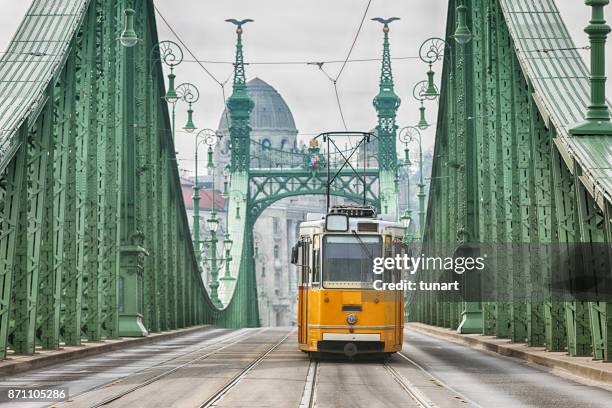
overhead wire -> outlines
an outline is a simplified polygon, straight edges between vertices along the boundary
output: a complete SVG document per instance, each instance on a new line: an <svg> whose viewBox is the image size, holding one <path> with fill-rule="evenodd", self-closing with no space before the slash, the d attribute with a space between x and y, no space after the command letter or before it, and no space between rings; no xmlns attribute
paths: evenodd
<svg viewBox="0 0 612 408"><path fill-rule="evenodd" d="M227 115L225 86L231 77L231 74L226 81L222 82L213 75L198 59L188 46L185 43L168 21L160 11L156 5L154 5L155 10L165 24L179 42L197 63L205 72L210 78L220 86L221 90L221 95L223 100L224 112L226 123L229 130L230 123Z"/></svg>
<svg viewBox="0 0 612 408"><path fill-rule="evenodd" d="M345 59L342 61L342 65L335 77L333 77L323 68L326 63L333 63L330 61L306 62L307 65L317 66L319 69L327 78L332 83L334 91L335 99L344 129L348 132L348 127L346 122L338 89L337 84L345 68L349 61L362 29L363 25L372 2L372 0L368 0L367 4L348 52ZM352 142L349 137L349 143L353 146ZM334 61L335 63L340 61Z"/></svg>
<svg viewBox="0 0 612 408"><path fill-rule="evenodd" d="M243 65L313 65L319 62L326 64L340 64L347 63L374 62L379 62L381 58L354 58L356 59L328 60L312 60L292 61L286 60L268 61L253 61L251 62L245 61ZM210 60L194 59L192 60L183 60L184 62L195 63L199 62L207 64L218 64L233 65L235 62L222 60ZM401 57L392 57L391 60L407 60L420 59L420 56L405 56Z"/></svg>
<svg viewBox="0 0 612 408"><path fill-rule="evenodd" d="M368 12L371 5L372 0L368 0L366 7L354 38L348 53L335 79L338 80L342 74L351 55L356 44L358 38L360 34L366 17Z"/></svg>

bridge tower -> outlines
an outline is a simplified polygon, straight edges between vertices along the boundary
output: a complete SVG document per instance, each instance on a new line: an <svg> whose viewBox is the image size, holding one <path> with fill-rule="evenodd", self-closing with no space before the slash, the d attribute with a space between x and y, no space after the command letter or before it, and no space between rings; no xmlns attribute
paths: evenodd
<svg viewBox="0 0 612 408"><path fill-rule="evenodd" d="M250 162L250 127L249 123L251 110L253 110L254 104L247 92L246 76L244 66L242 39L243 30L242 25L252 20L245 20L238 22L235 20L228 20L237 25L236 31L237 35L236 52L234 68L233 88L233 92L227 103L231 121L229 125L232 152L231 157L231 168L233 172L248 173Z"/></svg>
<svg viewBox="0 0 612 408"><path fill-rule="evenodd" d="M395 17L387 19L375 18L374 20L383 24L384 37L379 92L373 101L378 117L377 131L378 155L380 174L380 190L381 212L391 214L398 215L397 202L396 198L397 194L395 183L397 171L396 134L397 130L396 119L396 114L401 102L400 98L394 91L394 85L391 62L389 36L389 23L399 19Z"/></svg>

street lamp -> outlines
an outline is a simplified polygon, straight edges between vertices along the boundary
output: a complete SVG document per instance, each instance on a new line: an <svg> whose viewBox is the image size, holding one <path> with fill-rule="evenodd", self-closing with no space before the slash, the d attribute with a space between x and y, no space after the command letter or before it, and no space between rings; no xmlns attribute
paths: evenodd
<svg viewBox="0 0 612 408"><path fill-rule="evenodd" d="M182 101L188 104L188 108L187 112L188 116L186 125L182 129L189 133L193 133L197 129L193 121L193 109L192 105L199 101L200 96L198 88L194 85L190 83L183 83L176 87L177 101Z"/></svg>
<svg viewBox="0 0 612 408"><path fill-rule="evenodd" d="M125 22L124 29L120 35L119 40L122 45L127 48L133 47L137 44L139 40L134 28L134 17L135 11L131 8L126 8L124 11Z"/></svg>
<svg viewBox="0 0 612 408"><path fill-rule="evenodd" d="M268 287L265 282L266 278L266 266L269 259L267 255L263 254L258 254L257 259L260 263L261 271L259 278L261 281L257 283L261 287L259 298L262 302L261 307L265 306L266 309L267 323L269 327L271 322L270 309L270 300L267 294L267 289Z"/></svg>
<svg viewBox="0 0 612 408"><path fill-rule="evenodd" d="M196 247L195 249L197 262L199 267L201 260L201 251L200 228L200 198L199 191L200 189L198 175L198 157L199 147L203 144L209 144L208 140L211 138L216 138L216 133L210 129L203 129L195 136L195 177L193 187L194 193L192 198L193 200L193 241ZM214 199L214 190L213 192L213 201Z"/></svg>
<svg viewBox="0 0 612 408"><path fill-rule="evenodd" d="M118 274L112 280L114 284L119 283L116 293L123 299L118 318L113 328L117 336L143 337L149 335L142 322L143 308L143 300L144 259L148 254L144 247L144 235L138 228L136 206L121 206L119 213L120 221L118 249L120 254ZM122 109L118 117L121 122L134 124L134 110L135 88L134 81L129 80L135 76L134 47L138 42L138 37L134 29L134 10L128 5L124 11L125 23L121 35L118 39L121 47L118 57L124 65L122 72L119 79L123 85ZM122 147L122 165L119 170L119 178L127 182L120 184L119 195L121 202L134 203L137 199L137 191L136 187L138 178L136 137L135 132L136 126L125 126L119 134L119 143ZM77 332L69 331L65 334L67 343L72 344L80 339L80 334L77 327Z"/></svg>
<svg viewBox="0 0 612 408"><path fill-rule="evenodd" d="M410 168L412 165L410 158L410 154L408 144L410 141L407 134L404 132L406 128L402 128L399 132L398 136L400 140L400 142L404 143L404 156L405 154L404 162L399 165L405 168L406 172L406 187L407 207L405 212L400 218L406 228L410 228L410 222L407 222L412 219L411 214L412 211L411 206L410 183L411 183L410 176ZM405 239L409 238L408 231L406 231Z"/></svg>
<svg viewBox="0 0 612 408"><path fill-rule="evenodd" d="M235 219L237 220L241 219L240 212L241 212L240 207L241 203L246 201L246 195L240 191L238 190L232 190L231 193L231 197L233 197L236 204L236 215Z"/></svg>
<svg viewBox="0 0 612 408"><path fill-rule="evenodd" d="M426 96L436 98L438 97L438 90L435 85L435 73L433 70L433 64L441 60L446 54L450 47L446 41L440 38L433 37L424 41L421 45L419 51L419 56L422 61L429 65L429 69L427 75L427 87L424 94Z"/></svg>
<svg viewBox="0 0 612 408"><path fill-rule="evenodd" d="M412 218L410 213L410 209L408 208L400 218L401 221L405 229L404 234L404 242L409 244L412 240L412 236L411 229Z"/></svg>
<svg viewBox="0 0 612 408"><path fill-rule="evenodd" d="M229 196L230 173L229 165L230 164L226 165L223 171L223 175L224 179L223 184L223 188L222 197L226 200ZM229 213L229 211L226 212Z"/></svg>
<svg viewBox="0 0 612 408"><path fill-rule="evenodd" d="M173 41L162 41L156 44L155 44L152 50L152 55L157 55L159 59L162 63L170 68L170 72L168 75L168 88L163 98L168 104L172 105L172 129L173 141L175 136L175 106L179 98L175 88L175 80L176 76L174 72L175 67L179 65L183 60L183 53L181 47Z"/></svg>
<svg viewBox="0 0 612 408"><path fill-rule="evenodd" d="M456 30L453 36L457 43L463 45L468 43L471 39L472 35L468 26L467 25L467 8L465 5L465 0L459 0L459 2L456 11L457 21L457 25Z"/></svg>
<svg viewBox="0 0 612 408"><path fill-rule="evenodd" d="M433 85L434 92L433 96L427 94L428 89L429 81L425 80L419 82L414 86L413 91L413 95L414 99L420 102L419 113L419 121L417 126L421 129L424 130L428 128L429 124L426 119L425 114L426 108L425 110L424 101L427 100L435 100L438 95L438 90L434 83Z"/></svg>
<svg viewBox="0 0 612 408"><path fill-rule="evenodd" d="M199 100L200 96L199 91L196 86L190 83L185 83L175 86L176 78L174 71L175 67L182 63L183 59L183 52L180 46L174 42L170 41L162 41L154 46L152 52L153 55L157 54L159 58L164 64L170 68L170 72L168 75L168 88L163 98L171 107L172 133L174 141L176 134L176 104L179 102L184 102L188 104L187 117L187 122L183 129L190 133L194 132L196 128L193 121L193 104Z"/></svg>
<svg viewBox="0 0 612 408"><path fill-rule="evenodd" d="M209 249L210 259L208 256L203 260L207 263L210 263L210 274L211 278L210 287L210 294L211 300L216 307L221 308L223 306L218 296L218 286L219 288L218 275L219 271L224 262L229 262L228 258L217 258L217 245L218 241L217 234L219 223L215 209L214 167L214 164L212 159L213 147L217 144L219 139L214 131L206 129L200 132L204 136L203 140L208 146L207 154L208 158L207 168L212 172L213 183L212 184L212 200L210 217L207 220L207 225L210 232L210 238L206 241L209 245ZM227 251L227 247L231 248L231 244L224 242Z"/></svg>
<svg viewBox="0 0 612 408"><path fill-rule="evenodd" d="M233 242L230 238L229 232L226 232L225 237L223 242L225 251L225 272L224 276L220 278L220 280L227 281L235 280L236 278L233 277L230 272L230 263L232 260L231 254L231 250L233 246Z"/></svg>
<svg viewBox="0 0 612 408"><path fill-rule="evenodd" d="M210 264L210 274L211 280L209 285L210 289L210 295L212 303L218 308L224 307L223 306L218 296L218 289L219 285L218 278L218 274L219 270L218 263L221 259L217 259L217 245L218 241L217 236L218 221L216 217L216 214L213 210L207 220L207 224L210 232L210 238L205 242L209 244L209 251L210 257L205 257L204 261Z"/></svg>
<svg viewBox="0 0 612 408"><path fill-rule="evenodd" d="M406 159L407 163L411 164L408 157L409 152L408 148L408 144L416 140L418 141L419 151L419 185L418 183L419 190L418 194L419 202L419 235L421 237L424 229L425 215L425 197L424 186L425 188L423 173L423 163L422 140L421 133L417 127L412 126L408 126L401 129L399 133L399 139L405 145ZM409 193L408 195L408 201L409 199Z"/></svg>

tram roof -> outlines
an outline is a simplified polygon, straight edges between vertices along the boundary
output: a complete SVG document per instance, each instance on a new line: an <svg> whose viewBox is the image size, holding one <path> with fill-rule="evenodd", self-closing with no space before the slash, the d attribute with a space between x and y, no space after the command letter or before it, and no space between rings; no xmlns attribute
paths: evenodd
<svg viewBox="0 0 612 408"><path fill-rule="evenodd" d="M359 229L359 224L377 224L379 233L387 228L401 229L403 235L403 229L405 228L402 223L385 219L386 215L379 215L379 218L349 217L349 231L370 232L375 232L373 231L364 231ZM312 228L318 233L325 232L325 222L326 224L325 214L308 214L308 221L305 221L300 224L300 229L307 228Z"/></svg>

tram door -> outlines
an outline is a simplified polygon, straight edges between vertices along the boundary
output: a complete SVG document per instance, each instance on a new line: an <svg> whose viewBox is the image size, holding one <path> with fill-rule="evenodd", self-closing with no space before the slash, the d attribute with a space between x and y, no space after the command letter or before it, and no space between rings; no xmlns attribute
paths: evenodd
<svg viewBox="0 0 612 408"><path fill-rule="evenodd" d="M300 285L299 289L298 320L300 322L299 326L298 339L300 344L304 344L308 341L307 336L308 314L308 292L309 288L310 260L310 256L311 246L310 242L303 241L300 246L298 270L300 271Z"/></svg>

